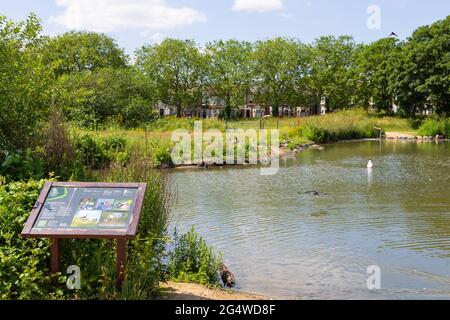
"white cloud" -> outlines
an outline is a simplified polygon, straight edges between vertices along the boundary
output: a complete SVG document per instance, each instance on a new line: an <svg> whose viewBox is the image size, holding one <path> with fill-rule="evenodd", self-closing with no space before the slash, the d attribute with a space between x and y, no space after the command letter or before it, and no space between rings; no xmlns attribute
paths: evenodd
<svg viewBox="0 0 450 320"><path fill-rule="evenodd" d="M208 19L205 14L189 7L173 7L167 4L165 0L56 0L57 5L66 8L60 15L50 17L50 23L58 25L70 29L83 29L101 32L108 32L136 28L151 30L156 30L169 29L192 24L198 22L204 22Z"/></svg>
<svg viewBox="0 0 450 320"><path fill-rule="evenodd" d="M250 11L263 12L279 10L283 9L283 0L234 0L233 4L232 9L236 11Z"/></svg>

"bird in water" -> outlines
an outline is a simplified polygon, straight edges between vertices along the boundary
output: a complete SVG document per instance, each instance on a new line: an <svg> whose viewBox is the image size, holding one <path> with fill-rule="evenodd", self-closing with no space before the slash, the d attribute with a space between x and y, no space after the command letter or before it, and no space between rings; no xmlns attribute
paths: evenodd
<svg viewBox="0 0 450 320"><path fill-rule="evenodd" d="M219 271L221 278L225 286L231 288L235 285L235 280L234 276L228 268L223 262L220 266Z"/></svg>
<svg viewBox="0 0 450 320"><path fill-rule="evenodd" d="M374 164L373 164L372 160L369 160L368 165L367 163L367 168L370 168L368 169L373 168Z"/></svg>
<svg viewBox="0 0 450 320"><path fill-rule="evenodd" d="M326 195L328 194L317 191L306 191L308 192L299 193L303 195L311 194L318 197L321 196Z"/></svg>

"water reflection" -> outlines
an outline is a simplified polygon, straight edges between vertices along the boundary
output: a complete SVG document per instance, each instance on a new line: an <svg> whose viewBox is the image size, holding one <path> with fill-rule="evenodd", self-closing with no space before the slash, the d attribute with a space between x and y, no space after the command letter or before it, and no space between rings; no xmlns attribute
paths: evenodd
<svg viewBox="0 0 450 320"><path fill-rule="evenodd" d="M368 183L368 190L369 192L373 181L373 168L369 168L367 169Z"/></svg>
<svg viewBox="0 0 450 320"><path fill-rule="evenodd" d="M216 248L223 252L225 260L235 274L241 289L279 297L298 298L450 298L450 176L450 144L385 142L353 142L327 146L325 151L310 150L300 153L296 159L290 159L275 176L261 177L258 168L176 171L172 174L178 193L178 202L174 209L171 226L186 231L192 224ZM376 294L366 289L366 268L370 265L379 265L383 273L382 290ZM315 190L328 194L325 196L304 195L300 193ZM368 159L373 159L375 166L370 172L366 167Z"/></svg>

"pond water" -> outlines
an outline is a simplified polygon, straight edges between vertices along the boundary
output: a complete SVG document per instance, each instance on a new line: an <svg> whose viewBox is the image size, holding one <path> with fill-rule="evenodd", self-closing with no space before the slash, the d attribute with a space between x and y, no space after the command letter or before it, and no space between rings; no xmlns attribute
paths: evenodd
<svg viewBox="0 0 450 320"><path fill-rule="evenodd" d="M450 299L450 143L432 143L363 141L327 145L324 150L307 150L283 162L278 174L271 176L261 176L257 167L234 168L228 167L206 170L173 170L170 179L178 197L171 218L170 228L185 232L192 226L217 250L222 252L226 263L235 275L239 289L280 298L303 299ZM381 271L381 290L367 289L367 266L378 265ZM314 189L327 194L319 197L310 194L300 194ZM369 159L373 159L374 167L371 171L365 168Z"/></svg>

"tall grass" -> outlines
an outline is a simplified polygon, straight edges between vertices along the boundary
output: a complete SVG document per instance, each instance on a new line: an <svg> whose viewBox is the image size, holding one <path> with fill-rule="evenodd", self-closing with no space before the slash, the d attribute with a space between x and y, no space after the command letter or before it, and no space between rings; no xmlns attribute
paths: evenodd
<svg viewBox="0 0 450 320"><path fill-rule="evenodd" d="M355 110L346 110L320 116L314 116L300 119L297 123L297 127L289 129L285 135L288 139L292 139L300 137L318 143L334 142L335 141L368 138L374 138L379 137L380 133L379 128L384 132L391 131L413 132L411 120L391 117L375 117L369 114L365 111L361 109Z"/></svg>
<svg viewBox="0 0 450 320"><path fill-rule="evenodd" d="M137 237L128 243L128 254L127 277L120 291L112 291L113 298L137 300L154 298L158 293L159 283L162 279L163 274L166 242L168 242L167 227L170 209L173 202L173 195L170 190L170 182L167 175L159 171L153 170L144 162L136 162L125 168L116 168L112 170L103 171L99 177L99 180L107 182L147 182L147 190L144 199L144 204L141 213L138 233Z"/></svg>
<svg viewBox="0 0 450 320"><path fill-rule="evenodd" d="M367 113L361 110L355 111L343 111L325 115L303 118L300 122L298 127L290 130L288 136L293 137L299 136L318 143L322 143L342 140L346 140L364 138L372 138L377 136L376 121L368 117Z"/></svg>
<svg viewBox="0 0 450 320"><path fill-rule="evenodd" d="M214 118L205 119L191 118L163 117L165 118L160 118L153 121L148 124L147 128L149 131L160 132L170 132L179 129L185 129L191 131L194 129L194 123L197 121L201 121L202 123L203 130L213 129L217 129L223 131L225 130L225 122L221 120Z"/></svg>

